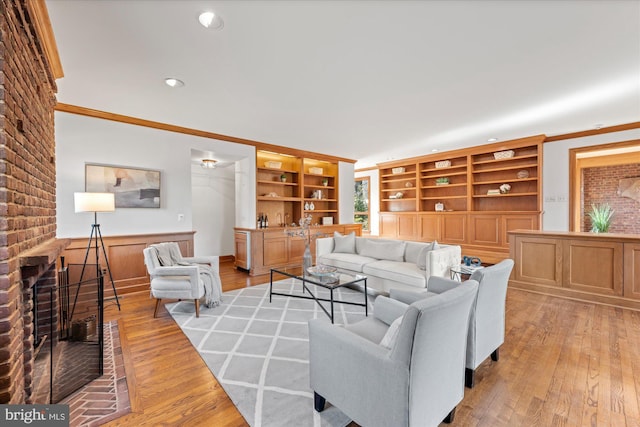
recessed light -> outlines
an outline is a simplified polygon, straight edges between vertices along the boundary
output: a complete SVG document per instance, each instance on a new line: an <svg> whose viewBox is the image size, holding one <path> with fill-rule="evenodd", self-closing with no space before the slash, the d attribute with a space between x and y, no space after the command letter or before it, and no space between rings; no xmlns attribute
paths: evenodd
<svg viewBox="0 0 640 427"><path fill-rule="evenodd" d="M223 29L224 23L220 16L211 11L207 11L200 14L198 17L200 24L206 28L211 29Z"/></svg>
<svg viewBox="0 0 640 427"><path fill-rule="evenodd" d="M439 151L439 149L435 148L431 150L433 153L434 151L434 153Z"/></svg>
<svg viewBox="0 0 640 427"><path fill-rule="evenodd" d="M184 82L178 79L174 78L166 78L165 81L166 84L171 87L181 87L185 85Z"/></svg>
<svg viewBox="0 0 640 427"><path fill-rule="evenodd" d="M596 130L597 128L598 130L602 128L604 126L601 124L597 124L594 126Z"/></svg>
<svg viewBox="0 0 640 427"><path fill-rule="evenodd" d="M491 138L490 138L486 141L489 142L495 142L499 139L494 137L493 137Z"/></svg>

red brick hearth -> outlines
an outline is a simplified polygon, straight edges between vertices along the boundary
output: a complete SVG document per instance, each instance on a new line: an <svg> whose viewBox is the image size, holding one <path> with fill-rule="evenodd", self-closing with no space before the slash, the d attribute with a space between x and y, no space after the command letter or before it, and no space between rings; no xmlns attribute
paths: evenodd
<svg viewBox="0 0 640 427"><path fill-rule="evenodd" d="M42 42L38 37L31 8L38 3L22 0L0 0L0 403L26 403L30 401L31 361L33 350L32 317L30 293L34 283L41 278L51 285L55 279L55 264L62 244L56 240L56 177L54 128L55 84ZM48 260L41 264L28 262L32 256Z"/></svg>

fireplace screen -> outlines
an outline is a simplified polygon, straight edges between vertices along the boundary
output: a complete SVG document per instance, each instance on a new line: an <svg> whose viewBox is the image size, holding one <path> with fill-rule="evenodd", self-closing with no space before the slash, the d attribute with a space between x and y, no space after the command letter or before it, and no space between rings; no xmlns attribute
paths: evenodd
<svg viewBox="0 0 640 427"><path fill-rule="evenodd" d="M34 403L56 403L103 374L103 277L96 269L96 265L70 264L59 271L57 289L50 287L43 292L34 292L34 326L35 340L38 352L34 372Z"/></svg>

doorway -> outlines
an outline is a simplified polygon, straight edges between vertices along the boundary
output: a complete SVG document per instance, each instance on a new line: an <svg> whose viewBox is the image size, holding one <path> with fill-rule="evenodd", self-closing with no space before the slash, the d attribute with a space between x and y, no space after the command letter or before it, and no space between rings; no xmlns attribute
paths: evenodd
<svg viewBox="0 0 640 427"><path fill-rule="evenodd" d="M614 233L635 234L640 234L640 140L634 140L608 144L570 149L569 154L570 163L569 198L570 230L578 232L591 231L589 213L592 205L596 206L604 204L608 204L614 211L610 232Z"/></svg>

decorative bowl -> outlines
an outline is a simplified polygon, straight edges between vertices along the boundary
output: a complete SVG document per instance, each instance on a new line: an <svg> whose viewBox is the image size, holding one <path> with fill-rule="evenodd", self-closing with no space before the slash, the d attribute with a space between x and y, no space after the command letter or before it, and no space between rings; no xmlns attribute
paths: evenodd
<svg viewBox="0 0 640 427"><path fill-rule="evenodd" d="M392 168L392 174L400 174L405 172L405 168L403 167L395 167L397 168Z"/></svg>
<svg viewBox="0 0 640 427"><path fill-rule="evenodd" d="M327 276L331 275L337 271L337 268L332 266L322 265L318 265L316 266L308 267L307 272L315 276L324 277L322 276Z"/></svg>
<svg viewBox="0 0 640 427"><path fill-rule="evenodd" d="M446 168L451 166L451 161L449 160L442 160L444 161L439 161L435 162L435 167L439 169L440 168Z"/></svg>

